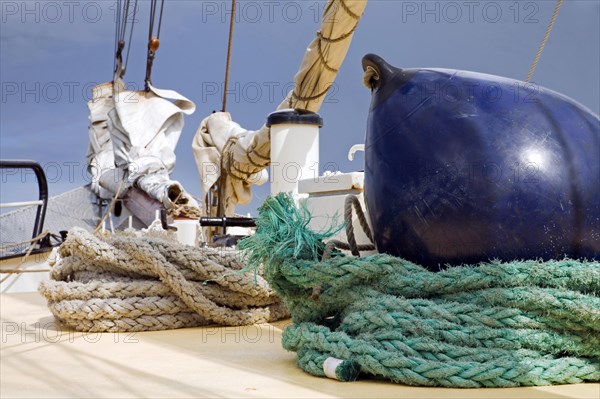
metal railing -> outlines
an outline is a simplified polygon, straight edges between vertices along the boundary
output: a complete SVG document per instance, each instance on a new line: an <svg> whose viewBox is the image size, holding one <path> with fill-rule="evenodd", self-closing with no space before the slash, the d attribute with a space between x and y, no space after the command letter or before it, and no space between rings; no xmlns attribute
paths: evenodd
<svg viewBox="0 0 600 399"><path fill-rule="evenodd" d="M31 238L34 239L42 234L43 230L48 202L48 186L46 176L43 169L39 163L29 160L0 160L0 169L31 169L35 173L38 184L39 196L38 200L30 201L4 203L0 204L0 208L21 207L35 205L37 205L35 220ZM18 256L18 254L14 254L6 255L0 254L0 258L8 258ZM43 241L43 238L37 241Z"/></svg>

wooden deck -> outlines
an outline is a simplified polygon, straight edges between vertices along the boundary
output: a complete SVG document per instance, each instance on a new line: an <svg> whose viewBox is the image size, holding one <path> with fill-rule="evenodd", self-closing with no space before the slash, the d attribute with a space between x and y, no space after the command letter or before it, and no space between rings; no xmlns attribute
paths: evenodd
<svg viewBox="0 0 600 399"><path fill-rule="evenodd" d="M281 331L287 322L237 328L196 328L157 332L86 334L60 329L46 307L45 300L37 293L0 294L0 315L2 332L0 364L0 398L62 397L208 397L212 398L265 397L290 398L580 398L600 399L600 384L504 389L486 389L468 390L410 387L389 383L364 380L352 383L343 383L306 374L295 365L295 354L284 351L280 345Z"/></svg>

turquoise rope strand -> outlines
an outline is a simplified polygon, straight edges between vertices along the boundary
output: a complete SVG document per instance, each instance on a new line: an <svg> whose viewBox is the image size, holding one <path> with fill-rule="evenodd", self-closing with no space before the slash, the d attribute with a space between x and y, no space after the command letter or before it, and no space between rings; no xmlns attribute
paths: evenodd
<svg viewBox="0 0 600 399"><path fill-rule="evenodd" d="M473 388L478 387L504 387L577 383L600 380L600 263L595 261L556 260L543 262L534 260L503 263L496 261L478 265L457 267L434 273L408 261L382 254L361 258L347 257L338 252L330 259L322 260L326 240L334 232L316 233L307 228L310 216L306 210L296 208L289 196L279 195L267 200L260 210L257 233L241 243L240 247L247 250L249 268L264 265L266 278L283 299L293 317L293 324L284 331L282 344L285 349L297 352L297 365L314 376L325 377L324 364L328 358L341 359L334 376L341 381L353 381L361 374L411 385Z"/></svg>

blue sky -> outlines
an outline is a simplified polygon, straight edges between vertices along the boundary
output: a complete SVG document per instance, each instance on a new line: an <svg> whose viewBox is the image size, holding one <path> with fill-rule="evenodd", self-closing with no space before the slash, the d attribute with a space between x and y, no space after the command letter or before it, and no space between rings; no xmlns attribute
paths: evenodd
<svg viewBox="0 0 600 399"><path fill-rule="evenodd" d="M2 1L0 33L0 80L2 85L0 109L0 158L27 158L39 161L46 168L53 196L86 183L85 162L89 90L94 84L111 80L114 36L115 2L111 1ZM343 171L362 170L362 154L350 163L345 156L350 145L363 142L370 96L362 84L361 56L370 52L377 53L398 67L438 67L470 70L521 79L525 77L554 8L556 1L420 1L370 0L336 84L321 110L325 123L321 133L321 165L330 164ZM281 100L299 65L306 45L313 39L325 0L263 1L240 0L234 38L228 107L235 120L248 129L258 129ZM191 150L191 142L201 119L220 107L226 48L230 1L189 1L166 0L160 47L154 66L153 81L156 87L176 90L197 103L196 113L187 118L177 151L177 166L174 176L193 194L200 195L199 179ZM564 4L533 79L535 83L570 96L596 113L600 111L600 3L596 0L568 0ZM145 49L148 32L149 2L140 0L126 80L132 87L142 87L145 70ZM1 201L12 201L35 195L33 176L18 177L2 175ZM264 186L255 190L254 202L238 210L253 213L267 196L269 187Z"/></svg>

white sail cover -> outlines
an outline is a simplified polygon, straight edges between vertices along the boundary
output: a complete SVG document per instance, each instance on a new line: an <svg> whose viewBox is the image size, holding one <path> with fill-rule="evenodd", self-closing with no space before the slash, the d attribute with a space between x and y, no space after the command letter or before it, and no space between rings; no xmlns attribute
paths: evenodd
<svg viewBox="0 0 600 399"><path fill-rule="evenodd" d="M204 194L208 193L211 187L221 179L225 215L231 216L236 204L247 204L251 199L251 185L266 182L266 169L270 160L270 129L265 126L256 131L245 130L232 120L230 114L221 112L212 114L203 120L197 132L192 145ZM299 70L295 77L295 88L276 109L293 108L317 112L320 108L328 90L332 85L349 48L354 32L366 6L367 0L329 0L322 16L321 28L307 49ZM209 214L214 214L214 209L208 208Z"/></svg>
<svg viewBox="0 0 600 399"><path fill-rule="evenodd" d="M174 91L157 89L151 86L149 92L126 90L122 78L116 77L114 81L101 84L92 89L92 99L87 103L90 110L89 121L88 169L92 177L91 188L100 198L111 199L118 193L123 196L128 188L134 185L161 203L169 210L177 210L177 214L185 216L199 216L200 210L197 203L184 189L180 183L169 178L170 173L174 170L176 158L174 152L184 124L184 114L192 114L195 109L194 103Z"/></svg>
<svg viewBox="0 0 600 399"><path fill-rule="evenodd" d="M184 125L184 114L192 114L195 109L194 103L175 91L157 89L150 85L148 91L123 90L124 85L120 78L115 78L114 91L114 108L108 112L108 127L113 145L115 166L124 171L129 184L134 184L152 197L163 203L166 208L170 209L177 205L189 205L197 208L198 204L183 188L179 182L170 180L169 175L174 170L176 161L175 149Z"/></svg>
<svg viewBox="0 0 600 399"><path fill-rule="evenodd" d="M89 124L88 128L89 138L88 151L87 149L88 168L91 178L91 187L94 193L104 199L111 199L115 194L100 185L100 181L103 173L113 174L115 169L113 147L110 133L108 129L108 113L114 108L113 91L113 82L107 82L96 86L92 90L92 98L87 104L89 111Z"/></svg>
<svg viewBox="0 0 600 399"><path fill-rule="evenodd" d="M236 204L248 204L252 198L251 189L252 184L262 185L267 181L268 175L265 168L269 163L269 141L268 128L266 134L244 130L240 125L232 121L230 114L226 112L218 112L212 114L201 122L192 144L194 155L201 178L201 185L203 193L207 194L213 185L217 183L223 174L228 181L222 183L226 189L222 190L224 215L232 216ZM206 200L206 214L211 215L216 215L216 209L211 208L211 204ZM228 172L225 174L220 173L222 169Z"/></svg>

